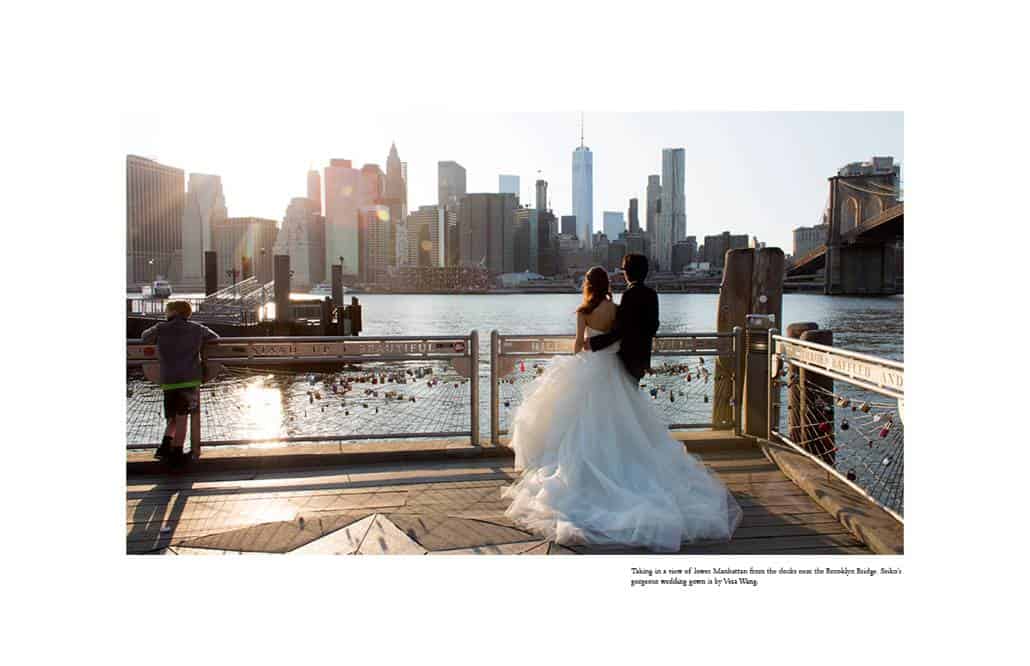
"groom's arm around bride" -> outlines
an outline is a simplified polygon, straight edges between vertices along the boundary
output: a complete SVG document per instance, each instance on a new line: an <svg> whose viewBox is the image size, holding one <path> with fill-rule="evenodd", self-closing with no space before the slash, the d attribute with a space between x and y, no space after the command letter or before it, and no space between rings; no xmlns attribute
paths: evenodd
<svg viewBox="0 0 1030 666"><path fill-rule="evenodd" d="M629 284L622 296L611 332L591 337L585 341L586 350L597 351L603 349L618 340L623 340L619 353L628 371L639 380L650 366L650 360L652 340L659 327L659 315L657 293L642 283L648 271L647 258L638 254L629 254L624 257L622 266Z"/></svg>

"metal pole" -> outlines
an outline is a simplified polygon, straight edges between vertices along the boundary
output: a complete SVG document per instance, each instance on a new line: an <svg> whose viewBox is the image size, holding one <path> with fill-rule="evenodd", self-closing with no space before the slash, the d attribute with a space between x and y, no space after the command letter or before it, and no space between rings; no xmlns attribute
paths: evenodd
<svg viewBox="0 0 1030 666"><path fill-rule="evenodd" d="M494 446L499 445L499 383L498 379L499 363L499 335L497 330L491 330L490 384L491 386L490 397L491 441Z"/></svg>
<svg viewBox="0 0 1030 666"><path fill-rule="evenodd" d="M197 409L191 412L189 416L190 430L190 454L193 459L199 459L201 455L201 414L200 397L201 393L198 386L198 400Z"/></svg>
<svg viewBox="0 0 1030 666"><path fill-rule="evenodd" d="M743 328L736 325L733 329L736 368L735 369L732 389L734 429L735 435L740 436L742 432L742 390L745 370L744 341Z"/></svg>
<svg viewBox="0 0 1030 666"><path fill-rule="evenodd" d="M477 330L472 330L469 336L469 343L471 355L471 387L470 391L471 397L470 413L471 423L470 434L472 446L480 446L480 430L479 413L480 409L479 398L479 338Z"/></svg>
<svg viewBox="0 0 1030 666"><path fill-rule="evenodd" d="M773 368L775 358L773 337L779 333L778 329L770 328L767 335L768 370L769 372L768 385L767 406L768 410L767 419L766 439L771 440L773 431L774 413L774 401L778 397L778 393L774 398L774 390L778 383L778 367L775 373Z"/></svg>

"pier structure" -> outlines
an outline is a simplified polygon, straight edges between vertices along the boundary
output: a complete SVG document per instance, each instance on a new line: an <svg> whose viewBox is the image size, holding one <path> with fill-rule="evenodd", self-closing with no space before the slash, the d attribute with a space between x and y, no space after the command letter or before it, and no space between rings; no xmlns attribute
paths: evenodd
<svg viewBox="0 0 1030 666"><path fill-rule="evenodd" d="M518 479L507 430L526 390L553 357L571 353L574 336L470 332L449 336L223 339L207 345L206 360L218 378L202 386L191 446L197 457L184 469L172 469L150 457L163 426L158 389L146 378L156 376L156 348L130 340L126 520L128 553L198 554L276 553L401 554L582 554L635 552L628 548L548 543L507 520L500 489ZM743 523L729 542L684 544L682 552L702 554L862 554L903 552L904 365L838 348L816 322L798 322L781 333L782 252L774 249L742 250L728 260L722 286L718 331L657 336L651 370L639 385L678 440L724 481L744 510Z"/></svg>

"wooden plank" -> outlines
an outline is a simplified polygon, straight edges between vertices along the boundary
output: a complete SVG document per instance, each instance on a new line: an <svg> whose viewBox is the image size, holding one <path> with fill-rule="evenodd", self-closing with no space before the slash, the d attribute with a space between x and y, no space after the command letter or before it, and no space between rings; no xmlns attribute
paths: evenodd
<svg viewBox="0 0 1030 666"><path fill-rule="evenodd" d="M843 547L861 547L861 543L849 535L829 535L820 535L769 537L734 539L726 543L700 546L686 546L679 552L700 554L709 553L746 554L770 554L803 548L814 547L828 548Z"/></svg>
<svg viewBox="0 0 1030 666"><path fill-rule="evenodd" d="M848 530L877 553L888 554L904 554L904 525L884 510L837 478L826 474L824 469L799 453L771 445L768 449L770 455L784 471L789 476L830 514L836 516Z"/></svg>

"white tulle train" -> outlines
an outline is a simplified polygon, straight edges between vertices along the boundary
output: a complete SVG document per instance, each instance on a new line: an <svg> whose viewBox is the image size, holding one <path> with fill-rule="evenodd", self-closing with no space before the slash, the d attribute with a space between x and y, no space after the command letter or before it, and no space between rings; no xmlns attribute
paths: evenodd
<svg viewBox="0 0 1030 666"><path fill-rule="evenodd" d="M627 373L616 354L617 344L602 351L555 358L545 372L530 384L513 420L512 441L516 468L524 471L518 481L502 490L502 495L512 500L506 513L515 523L539 535L562 544L617 544L643 547L660 552L677 552L683 542L730 539L741 519L740 506L722 484L669 433L634 378Z"/></svg>

